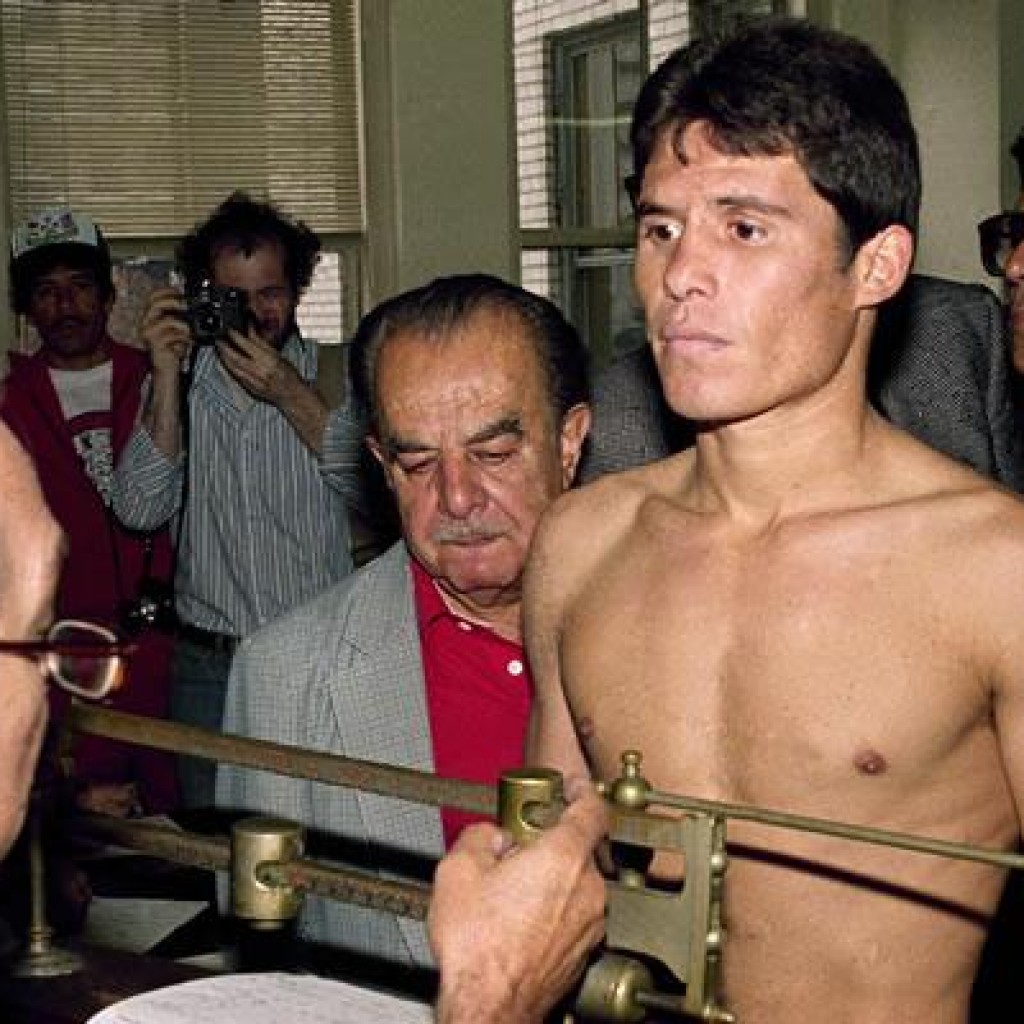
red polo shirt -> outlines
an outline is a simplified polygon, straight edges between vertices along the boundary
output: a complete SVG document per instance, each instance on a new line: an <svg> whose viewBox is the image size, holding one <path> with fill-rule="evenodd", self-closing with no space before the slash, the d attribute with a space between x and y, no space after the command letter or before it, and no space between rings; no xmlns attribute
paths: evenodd
<svg viewBox="0 0 1024 1024"><path fill-rule="evenodd" d="M421 643L435 770L441 776L495 785L503 771L521 766L533 687L522 646L499 636L486 627L466 620L448 610L429 574L413 560L414 593ZM448 849L464 827L480 817L442 807L442 821L445 844Z"/></svg>

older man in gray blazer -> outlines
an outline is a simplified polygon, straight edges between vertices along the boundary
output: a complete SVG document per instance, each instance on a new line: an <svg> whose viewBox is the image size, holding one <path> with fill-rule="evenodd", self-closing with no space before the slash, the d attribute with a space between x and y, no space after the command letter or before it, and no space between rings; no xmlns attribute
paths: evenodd
<svg viewBox="0 0 1024 1024"><path fill-rule="evenodd" d="M1016 491L1024 493L1024 437L1014 400L1013 377L1004 319L998 301L987 288L914 274L881 314L872 347L869 387L874 403L888 419L926 443ZM664 401L653 360L646 346L619 359L597 376L594 383L593 422L580 474L582 482L658 459L692 444L694 426L672 413Z"/></svg>
<svg viewBox="0 0 1024 1024"><path fill-rule="evenodd" d="M396 499L403 538L379 558L309 603L253 634L234 659L226 705L224 731L493 784L503 770L520 765L532 688L521 639L520 584L528 546L539 515L572 481L589 423L586 349L552 303L485 274L439 280L384 303L365 318L352 344L350 367L354 392L367 411L370 446ZM223 765L218 776L217 804L228 809L267 812L304 823L322 843L319 851L386 874L427 876L464 821L449 813L370 794ZM300 935L412 968L432 963L422 924L373 910L309 898L300 921Z"/></svg>

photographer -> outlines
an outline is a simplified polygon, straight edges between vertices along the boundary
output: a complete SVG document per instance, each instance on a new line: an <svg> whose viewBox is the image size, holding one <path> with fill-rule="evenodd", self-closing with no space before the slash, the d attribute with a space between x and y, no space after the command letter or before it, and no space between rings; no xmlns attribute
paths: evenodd
<svg viewBox="0 0 1024 1024"><path fill-rule="evenodd" d="M114 507L119 517L133 528L152 529L179 515L176 600L180 626L172 681L171 716L181 722L219 730L231 660L238 642L257 627L310 598L351 572L346 498L356 500L363 428L344 408L331 412L315 389L317 346L299 335L295 315L300 296L310 282L320 243L311 230L284 217L272 207L236 192L179 245L178 263L184 278L184 293L169 288L155 293L143 317L141 336L153 359L152 380L142 418L116 469ZM214 763L185 758L180 763L184 803L191 807L213 806Z"/></svg>
<svg viewBox="0 0 1024 1024"><path fill-rule="evenodd" d="M137 634L138 653L133 657L128 684L108 700L118 709L161 718L167 714L172 635L135 614L153 586L169 584L172 562L170 538L165 528L144 536L118 524L109 506L113 465L136 423L148 360L141 351L114 342L106 327L115 296L109 248L97 226L86 217L63 207L42 210L18 226L13 236L10 274L14 309L36 328L41 348L31 356L12 354L0 414L34 461L46 501L66 535L68 551L57 600L57 617L91 620ZM74 783L76 803L84 809L120 815L170 811L178 802L173 760L164 753L100 738L80 735L62 757L62 767ZM51 716L58 722L70 698L62 690L50 689Z"/></svg>

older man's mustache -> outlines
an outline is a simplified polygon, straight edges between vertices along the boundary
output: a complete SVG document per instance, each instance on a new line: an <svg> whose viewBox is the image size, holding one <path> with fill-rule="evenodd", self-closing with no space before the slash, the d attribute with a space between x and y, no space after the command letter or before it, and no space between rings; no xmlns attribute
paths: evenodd
<svg viewBox="0 0 1024 1024"><path fill-rule="evenodd" d="M502 536L504 531L494 527L489 527L483 524L465 523L444 523L433 532L432 537L435 543L466 544L478 543L496 539Z"/></svg>

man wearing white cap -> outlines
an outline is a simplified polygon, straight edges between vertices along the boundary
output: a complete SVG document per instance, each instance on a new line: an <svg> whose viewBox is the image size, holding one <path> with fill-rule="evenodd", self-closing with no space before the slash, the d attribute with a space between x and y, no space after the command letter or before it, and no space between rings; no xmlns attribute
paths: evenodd
<svg viewBox="0 0 1024 1024"><path fill-rule="evenodd" d="M112 626L122 625L126 610L138 606L144 581L169 580L173 558L167 529L144 535L119 526L109 506L114 460L134 428L149 360L142 351L113 341L106 327L115 296L110 250L98 227L88 218L63 206L39 211L17 226L13 236L10 271L13 306L37 329L41 347L31 356L11 354L11 368L0 404L0 415L33 459L46 500L68 539L68 554L57 599L60 617L93 620ZM166 754L90 737L81 737L66 760L78 785L77 800L84 808L122 815L170 810L178 800L173 762ZM171 637L159 630L145 627L140 634L127 688L114 699L121 709L158 716L166 714ZM53 690L50 707L59 716L68 698Z"/></svg>

